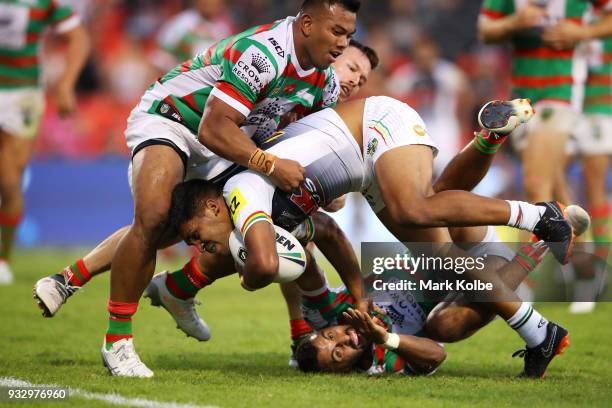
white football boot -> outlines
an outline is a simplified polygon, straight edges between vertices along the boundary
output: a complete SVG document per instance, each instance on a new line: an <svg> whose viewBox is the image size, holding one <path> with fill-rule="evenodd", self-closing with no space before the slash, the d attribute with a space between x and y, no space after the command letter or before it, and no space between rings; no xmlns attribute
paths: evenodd
<svg viewBox="0 0 612 408"><path fill-rule="evenodd" d="M479 125L483 128L496 133L499 137L503 137L509 134L520 125L529 121L535 113L529 99L515 99L510 101L501 101L497 100L486 103L481 109L478 115L478 119Z"/></svg>
<svg viewBox="0 0 612 408"><path fill-rule="evenodd" d="M45 277L37 281L33 290L33 296L42 312L44 317L53 317L67 300L71 296L81 287L70 285L72 284L66 283L63 274L57 274L47 277Z"/></svg>
<svg viewBox="0 0 612 408"><path fill-rule="evenodd" d="M106 350L106 341L104 341L101 351L102 360L112 376L148 378L153 377L154 373L142 362L135 351L132 339L124 339L115 342L109 350Z"/></svg>
<svg viewBox="0 0 612 408"><path fill-rule="evenodd" d="M12 284L14 280L12 271L11 270L9 266L8 262L4 261L5 260L0 260L0 285L8 285Z"/></svg>
<svg viewBox="0 0 612 408"><path fill-rule="evenodd" d="M166 285L166 279L169 271L165 271L154 276L145 291L143 296L150 299L153 306L161 306L168 311L177 323L177 328L181 329L187 336L192 337L200 341L206 341L210 339L211 333L209 328L206 323L197 313L194 305L202 304L193 298L185 300L180 299L171 294Z"/></svg>

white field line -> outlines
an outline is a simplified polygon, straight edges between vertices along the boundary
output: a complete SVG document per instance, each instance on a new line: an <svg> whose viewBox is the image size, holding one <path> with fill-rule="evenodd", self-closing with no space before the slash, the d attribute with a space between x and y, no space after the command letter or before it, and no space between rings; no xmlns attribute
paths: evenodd
<svg viewBox="0 0 612 408"><path fill-rule="evenodd" d="M48 387L67 388L69 391L69 397L78 397L83 399L100 401L114 405L121 405L130 407L145 408L219 408L211 405L204 405L185 404L173 402L162 402L140 398L128 398L115 393L95 393L75 388L67 387L55 384L33 384L26 381L10 377L0 377L0 386L9 387Z"/></svg>

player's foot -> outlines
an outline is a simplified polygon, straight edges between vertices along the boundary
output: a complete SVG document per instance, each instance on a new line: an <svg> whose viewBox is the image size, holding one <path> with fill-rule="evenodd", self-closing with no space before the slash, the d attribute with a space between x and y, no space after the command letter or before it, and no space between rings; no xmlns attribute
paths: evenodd
<svg viewBox="0 0 612 408"><path fill-rule="evenodd" d="M596 302L572 302L569 307L569 312L572 314L583 314L592 313L594 310L596 306Z"/></svg>
<svg viewBox="0 0 612 408"><path fill-rule="evenodd" d="M0 285L8 285L12 284L14 280L12 271L11 270L8 263L4 260L0 260Z"/></svg>
<svg viewBox="0 0 612 408"><path fill-rule="evenodd" d="M180 299L171 294L167 288L166 283L166 278L169 271L165 271L157 275L155 275L145 290L144 297L149 298L153 306L161 306L168 311L177 323L177 327L189 336L195 338L200 341L206 341L210 339L211 333L206 323L197 313L194 305L200 304L194 297L186 300Z"/></svg>
<svg viewBox="0 0 612 408"><path fill-rule="evenodd" d="M106 350L106 341L104 341L101 351L102 360L105 366L113 376L148 378L153 377L154 373L141 361L134 349L132 339L124 339L114 342L110 350Z"/></svg>
<svg viewBox="0 0 612 408"><path fill-rule="evenodd" d="M478 121L480 126L487 130L495 133L501 137L508 135L521 124L528 122L535 113L529 99L516 99L509 101L501 101L497 100L486 103L481 109L478 115Z"/></svg>
<svg viewBox="0 0 612 408"><path fill-rule="evenodd" d="M563 353L564 349L569 346L569 332L562 327L552 322L548 322L547 327L547 335L543 342L539 345L533 348L525 347L527 349L519 350L513 354L513 357L518 356L524 358L524 370L520 375L532 378L543 378L546 370L553 358L557 355Z"/></svg>
<svg viewBox="0 0 612 408"><path fill-rule="evenodd" d="M33 296L42 312L43 317L53 317L67 300L71 296L81 287L70 285L72 284L66 282L64 276L61 274L56 274L51 276L43 278L37 281L33 289Z"/></svg>
<svg viewBox="0 0 612 408"><path fill-rule="evenodd" d="M562 264L567 264L574 245L574 240L576 236L574 228L563 205L554 201L552 202L544 202L536 203L537 206L545 207L545 211L536 225L533 232L539 239L546 241L555 258ZM576 207L583 211L579 206L570 206ZM577 213L577 210L569 213ZM587 218L588 213L584 212Z"/></svg>

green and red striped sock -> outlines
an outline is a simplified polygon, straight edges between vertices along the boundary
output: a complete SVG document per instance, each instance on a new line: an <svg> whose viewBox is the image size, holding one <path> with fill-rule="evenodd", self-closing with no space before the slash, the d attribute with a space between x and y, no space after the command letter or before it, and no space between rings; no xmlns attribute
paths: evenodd
<svg viewBox="0 0 612 408"><path fill-rule="evenodd" d="M504 136L500 136L493 132L483 129L479 132L475 132L473 141L474 147L482 153L487 155L491 155L496 153L501 147L504 141L508 138Z"/></svg>
<svg viewBox="0 0 612 408"><path fill-rule="evenodd" d="M110 350L110 349L114 343L124 339L128 339L132 338L132 317L136 312L138 307L138 303L115 302L109 299L108 303L109 319L108 329L105 338L106 345L106 350Z"/></svg>
<svg viewBox="0 0 612 408"><path fill-rule="evenodd" d="M200 289L213 283L215 281L205 275L198 266L196 257L192 257L190 261L185 264L183 268L168 274L166 280L166 286L171 293L176 297L180 299L187 299L192 298L197 294Z"/></svg>
<svg viewBox="0 0 612 408"><path fill-rule="evenodd" d="M525 270L528 274L534 271L541 262L544 257L548 251L547 247L543 241L536 242L531 242L524 245L520 249L516 254L514 258Z"/></svg>
<svg viewBox="0 0 612 408"><path fill-rule="evenodd" d="M290 322L291 334L291 338L294 342L298 340L303 336L309 333L313 332L313 330L304 319L291 319Z"/></svg>
<svg viewBox="0 0 612 408"><path fill-rule="evenodd" d="M593 241L595 245L594 253L599 261L603 263L607 263L609 253L610 237L610 214L611 210L609 204L607 203L599 207L592 208L590 212L592 219L592 231Z"/></svg>
<svg viewBox="0 0 612 408"><path fill-rule="evenodd" d="M62 274L63 274L66 283L69 283L73 286L81 287L87 283L91 278L90 272L89 272L84 263L83 259L79 259L70 266L65 268Z"/></svg>
<svg viewBox="0 0 612 408"><path fill-rule="evenodd" d="M8 261L12 252L13 245L17 228L21 220L22 216L21 214L14 215L10 215L0 212L0 260Z"/></svg>

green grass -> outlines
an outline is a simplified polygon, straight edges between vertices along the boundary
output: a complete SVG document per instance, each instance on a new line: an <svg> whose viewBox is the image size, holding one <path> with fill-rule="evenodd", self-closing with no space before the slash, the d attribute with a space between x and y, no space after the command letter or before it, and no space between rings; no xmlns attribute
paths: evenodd
<svg viewBox="0 0 612 408"><path fill-rule="evenodd" d="M114 392L128 397L226 407L318 407L322 406L355 407L519 406L610 406L609 396L612 385L612 303L601 303L594 314L579 317L569 316L566 304L541 304L538 309L550 319L560 322L571 331L571 346L562 357L554 361L544 381L530 381L515 378L522 366L522 360L510 358L511 353L524 345L501 320L496 321L463 343L447 345L448 359L434 376L423 378L388 376L373 378L365 376L304 375L286 365L289 355L288 324L281 296L275 285L254 293L242 291L235 277L227 278L204 290L199 297L205 304L199 309L214 333L210 342L199 343L179 332L166 312L143 301L135 319L135 343L141 357L156 374L149 380L111 378L101 363L99 352L107 321L108 276L98 277L69 301L54 319L43 319L31 296L32 285L40 277L59 270L77 254L64 251L18 251L13 265L18 278L14 286L0 288L0 377L14 377L34 383L53 383L101 393ZM54 406L107 406L103 403L73 398Z"/></svg>

